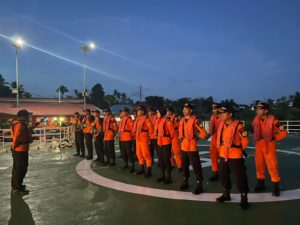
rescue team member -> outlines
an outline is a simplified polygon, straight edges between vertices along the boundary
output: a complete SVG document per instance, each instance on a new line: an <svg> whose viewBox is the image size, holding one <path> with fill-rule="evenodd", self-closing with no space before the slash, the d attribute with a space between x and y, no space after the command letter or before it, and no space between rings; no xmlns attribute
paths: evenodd
<svg viewBox="0 0 300 225"><path fill-rule="evenodd" d="M166 108L167 112L166 116L168 117L172 124L174 128L174 136L172 140L172 144L171 153L172 153L171 158L171 164L173 168L174 166L174 157L178 168L179 173L180 172L182 172L182 165L180 151L179 130L178 132L179 123L179 119L177 115L175 113L174 115L174 110L172 107L168 107Z"/></svg>
<svg viewBox="0 0 300 225"><path fill-rule="evenodd" d="M245 130L242 123L234 118L235 111L233 107L229 105L225 105L221 107L221 116L222 120L218 126L217 135L217 146L219 150L219 166L220 176L223 188L223 194L215 200L221 203L225 201L230 201L231 199L230 195L231 183L230 174L232 173L235 177L238 189L241 194L241 200L239 206L243 209L248 209L248 204L247 193L249 192L247 175L246 172L246 167L244 163L243 152L246 148L249 142L248 134Z"/></svg>
<svg viewBox="0 0 300 225"><path fill-rule="evenodd" d="M106 155L107 159L106 164L108 164L110 166L115 166L116 162L115 149L114 142L115 136L118 131L118 126L116 121L113 115L112 114L110 109L105 109L104 112L105 114L103 126L104 128L104 142Z"/></svg>
<svg viewBox="0 0 300 225"><path fill-rule="evenodd" d="M174 129L173 125L169 119L166 115L166 110L165 108L161 108L157 110L157 119L154 132L157 134L157 140L158 152L159 164L161 172L160 176L157 180L157 182L162 182L162 181L166 184L168 184L172 182L171 175L171 152L172 140L174 136Z"/></svg>
<svg viewBox="0 0 300 225"><path fill-rule="evenodd" d="M157 147L157 137L155 133L153 131L153 133L150 137L150 151L152 159L152 164L154 161L154 153L155 151L158 156ZM151 123L151 124L153 128L154 129L156 121L157 118L155 109L153 107L149 107L148 110L148 118L150 119ZM159 161L158 164L159 166Z"/></svg>
<svg viewBox="0 0 300 225"><path fill-rule="evenodd" d="M146 114L145 116L146 110L146 109L143 105L136 107L137 111L137 117L134 124L133 130L133 134L136 138L136 153L138 160L139 166L139 170L135 173L138 175L144 174L145 178L151 177L152 175L151 171L152 163L152 159L149 146L150 146L150 136L151 136L153 132L153 128L150 120ZM147 170L145 174L144 165L146 163Z"/></svg>
<svg viewBox="0 0 300 225"><path fill-rule="evenodd" d="M273 183L273 187L272 196L280 196L280 190L279 186L280 178L278 169L278 165L276 153L276 141L281 140L287 136L287 132L277 119L272 115L269 114L270 106L266 103L260 101L257 105L257 115L253 121L253 126L255 146L255 156L257 183L255 187L255 192L265 191L265 183L264 185L265 177L265 165L267 165L268 171L270 175L271 179Z"/></svg>
<svg viewBox="0 0 300 225"><path fill-rule="evenodd" d="M94 118L95 118L93 123L92 124L92 131L94 142L94 146L97 157L94 161L95 162L105 163L104 162L104 155L103 140L104 136L103 127L103 121L101 117L100 119L100 111L98 110L92 111L93 113Z"/></svg>
<svg viewBox="0 0 300 225"><path fill-rule="evenodd" d="M129 109L125 107L121 110L121 116L120 114L121 119L119 125L120 148L123 157L124 165L121 169L129 169L130 174L135 172L134 163L134 157L132 148L132 144L133 134L132 136L133 122L131 117L129 114ZM129 161L129 167L128 164L128 159Z"/></svg>
<svg viewBox="0 0 300 225"><path fill-rule="evenodd" d="M219 179L218 168L218 157L217 138L217 132L218 126L221 120L220 114L219 111L219 105L215 103L211 105L212 110L212 114L210 118L210 120L209 133L211 137L210 148L210 155L212 166L212 176L208 179L211 181L215 181Z"/></svg>
<svg viewBox="0 0 300 225"><path fill-rule="evenodd" d="M190 176L189 170L189 166L190 160L197 179L196 188L194 189L193 194L199 194L203 192L202 182L203 180L203 176L201 164L199 155L197 147L197 142L198 138L204 139L207 134L205 130L199 120L196 116L192 114L194 107L190 103L186 103L183 108L183 112L184 116L180 121L179 126L179 139L181 143L181 155L183 171L183 182L180 187L181 190L185 190L189 187L188 180ZM195 133L199 132L198 137Z"/></svg>
<svg viewBox="0 0 300 225"><path fill-rule="evenodd" d="M132 143L134 158L135 161L138 161L136 153L136 139L134 134L133 133L133 138ZM133 120L133 124L135 123L137 116L137 112L135 108L132 112Z"/></svg>
<svg viewBox="0 0 300 225"><path fill-rule="evenodd" d="M75 112L74 115L71 120L71 123L74 129L75 139L76 150L76 154L73 155L75 156L85 157L85 151L84 140L84 136L81 125L81 119L79 113L80 112Z"/></svg>
<svg viewBox="0 0 300 225"><path fill-rule="evenodd" d="M85 112L85 116L83 119L82 124L84 136L86 147L88 151L88 155L86 157L87 160L92 160L93 158L93 145L92 124L94 120L94 118L91 114L91 110L90 109L86 109L82 111Z"/></svg>
<svg viewBox="0 0 300 225"><path fill-rule="evenodd" d="M29 112L23 108L22 110L18 111L17 116L12 122L10 130L12 137L12 143L11 148L13 160L12 176L11 180L12 194L25 195L29 194L29 192L23 184L23 180L26 176L28 165L28 156L29 146L33 141L32 134L32 130L34 127L28 127L29 117Z"/></svg>

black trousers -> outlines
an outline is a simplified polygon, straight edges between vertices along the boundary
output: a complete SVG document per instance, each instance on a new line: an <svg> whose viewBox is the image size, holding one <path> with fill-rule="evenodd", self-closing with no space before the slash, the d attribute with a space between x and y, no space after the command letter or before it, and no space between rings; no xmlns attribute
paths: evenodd
<svg viewBox="0 0 300 225"><path fill-rule="evenodd" d="M80 154L85 155L84 137L84 135L82 131L75 131L75 141L76 147L76 151L78 154L82 153Z"/></svg>
<svg viewBox="0 0 300 225"><path fill-rule="evenodd" d="M154 160L154 152L155 150L158 157L158 150L157 143L157 139L150 139L150 151L152 159L153 162Z"/></svg>
<svg viewBox="0 0 300 225"><path fill-rule="evenodd" d="M183 176L186 180L187 179L190 177L189 167L190 163L191 162L193 169L193 170L198 181L202 182L203 180L203 174L200 159L198 151L182 151L182 150L180 151L181 155L182 164L183 172Z"/></svg>
<svg viewBox="0 0 300 225"><path fill-rule="evenodd" d="M104 147L103 140L104 136L105 135L101 134L94 137L94 147L97 155L97 159L101 162L104 162Z"/></svg>
<svg viewBox="0 0 300 225"><path fill-rule="evenodd" d="M165 174L165 170L167 172L167 176L170 177L171 175L171 144L167 145L158 146L158 156L160 168L163 175Z"/></svg>
<svg viewBox="0 0 300 225"><path fill-rule="evenodd" d="M131 164L135 163L134 162L134 155L132 147L132 142L131 140L129 141L120 141L120 149L122 153L123 160L126 166L127 164L128 166L128 159Z"/></svg>
<svg viewBox="0 0 300 225"><path fill-rule="evenodd" d="M25 178L27 172L28 164L28 151L22 152L17 152L13 150L12 153L13 161L13 165L11 183L11 187L14 189L21 190L21 187L23 183L23 179Z"/></svg>
<svg viewBox="0 0 300 225"><path fill-rule="evenodd" d="M247 174L246 172L247 168L244 163L244 159L243 158L235 159L228 159L226 163L224 158L220 157L219 164L219 171L221 180L224 190L230 191L231 187L231 181L230 177L231 171L235 177L237 185L238 190L242 193L248 193L249 191L248 183Z"/></svg>
<svg viewBox="0 0 300 225"><path fill-rule="evenodd" d="M137 160L136 149L136 139L133 139L132 141L132 145L133 149L134 158L137 162L138 158Z"/></svg>
<svg viewBox="0 0 300 225"><path fill-rule="evenodd" d="M88 151L88 157L93 158L93 135L89 133L85 133L84 135L86 147Z"/></svg>
<svg viewBox="0 0 300 225"><path fill-rule="evenodd" d="M105 150L105 154L107 158L107 162L110 163L115 163L115 153L114 140L110 140L112 141L104 141Z"/></svg>

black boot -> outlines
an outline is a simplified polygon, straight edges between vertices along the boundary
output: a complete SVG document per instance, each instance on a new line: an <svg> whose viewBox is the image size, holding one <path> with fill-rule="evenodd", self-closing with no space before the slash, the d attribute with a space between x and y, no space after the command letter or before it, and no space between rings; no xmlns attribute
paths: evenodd
<svg viewBox="0 0 300 225"><path fill-rule="evenodd" d="M278 197L279 195L280 197L280 191L279 182L273 182L273 187L272 196Z"/></svg>
<svg viewBox="0 0 300 225"><path fill-rule="evenodd" d="M183 182L180 187L180 190L185 190L189 187L188 180L187 178L184 178Z"/></svg>
<svg viewBox="0 0 300 225"><path fill-rule="evenodd" d="M145 165L139 165L139 169L140 170L136 171L136 175L141 175L145 173L144 166Z"/></svg>
<svg viewBox="0 0 300 225"><path fill-rule="evenodd" d="M265 186L264 181L266 180L262 179L258 179L257 182L257 183L254 189L254 193L255 191L256 193L265 191Z"/></svg>
<svg viewBox="0 0 300 225"><path fill-rule="evenodd" d="M151 167L147 167L147 170L145 174L144 175L145 178L148 178L152 176L151 169Z"/></svg>
<svg viewBox="0 0 300 225"><path fill-rule="evenodd" d="M157 182L161 182L165 180L165 175L164 170L161 170L161 174L159 178L157 178L156 182L157 180Z"/></svg>
<svg viewBox="0 0 300 225"><path fill-rule="evenodd" d="M198 180L197 181L196 188L194 189L193 194L197 195L203 193L203 191L202 182Z"/></svg>
<svg viewBox="0 0 300 225"><path fill-rule="evenodd" d="M211 181L217 181L219 178L219 174L217 170L216 172L213 172L212 176L208 179Z"/></svg>
<svg viewBox="0 0 300 225"><path fill-rule="evenodd" d="M135 171L134 164L135 163L131 164L129 171L129 173L134 173Z"/></svg>
<svg viewBox="0 0 300 225"><path fill-rule="evenodd" d="M241 193L241 200L239 206L240 208L244 210L248 208L249 206L247 195L247 193Z"/></svg>
<svg viewBox="0 0 300 225"><path fill-rule="evenodd" d="M223 194L219 197L216 199L216 201L222 203L226 201L231 201L230 193L229 190L224 189Z"/></svg>
<svg viewBox="0 0 300 225"><path fill-rule="evenodd" d="M171 171L167 171L167 175L165 179L164 180L164 184L168 184L172 183L171 175Z"/></svg>

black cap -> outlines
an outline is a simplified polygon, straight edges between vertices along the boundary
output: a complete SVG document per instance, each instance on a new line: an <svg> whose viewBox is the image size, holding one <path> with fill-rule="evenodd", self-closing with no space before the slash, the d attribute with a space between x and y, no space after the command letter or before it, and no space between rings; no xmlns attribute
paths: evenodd
<svg viewBox="0 0 300 225"><path fill-rule="evenodd" d="M119 111L122 112L128 112L128 114L130 110L126 107L123 108Z"/></svg>
<svg viewBox="0 0 300 225"><path fill-rule="evenodd" d="M188 103L185 103L183 107L186 108L194 109L194 107L191 103L187 102Z"/></svg>
<svg viewBox="0 0 300 225"><path fill-rule="evenodd" d="M268 103L264 102L258 102L256 106L256 108L261 108L262 109L269 110L270 109L270 105Z"/></svg>
<svg viewBox="0 0 300 225"><path fill-rule="evenodd" d="M100 111L96 109L96 110L91 111L94 113L95 112L100 114Z"/></svg>
<svg viewBox="0 0 300 225"><path fill-rule="evenodd" d="M165 107L162 107L156 110L159 111L161 115L161 117L165 116L167 111Z"/></svg>
<svg viewBox="0 0 300 225"><path fill-rule="evenodd" d="M106 113L111 112L111 109L110 108L107 108L102 111Z"/></svg>
<svg viewBox="0 0 300 225"><path fill-rule="evenodd" d="M91 110L89 109L84 109L83 112L87 112L91 113Z"/></svg>
<svg viewBox="0 0 300 225"><path fill-rule="evenodd" d="M231 105L226 105L228 104L224 105L226 104L222 105L221 106L221 112L233 113L234 115L235 111L235 110L233 106Z"/></svg>
<svg viewBox="0 0 300 225"><path fill-rule="evenodd" d="M17 117L20 117L18 118L23 117L28 117L29 116L29 112L27 110L23 109L21 111L20 109L17 113Z"/></svg>
<svg viewBox="0 0 300 225"><path fill-rule="evenodd" d="M145 112L146 111L146 107L144 105L140 105L136 107L137 112L138 111L141 110Z"/></svg>
<svg viewBox="0 0 300 225"><path fill-rule="evenodd" d="M166 111L169 111L173 113L174 112L174 108L170 106L167 106L166 109Z"/></svg>
<svg viewBox="0 0 300 225"><path fill-rule="evenodd" d="M151 112L155 112L155 109L152 107L148 107L147 111L149 112L153 111Z"/></svg>

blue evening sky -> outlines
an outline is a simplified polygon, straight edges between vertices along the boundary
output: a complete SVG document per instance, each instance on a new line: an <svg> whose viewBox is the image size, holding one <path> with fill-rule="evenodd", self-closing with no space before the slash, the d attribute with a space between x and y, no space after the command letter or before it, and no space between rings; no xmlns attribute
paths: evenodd
<svg viewBox="0 0 300 225"><path fill-rule="evenodd" d="M87 72L87 85L89 89L98 81L102 84L106 93L111 93L115 88L135 98L141 83L144 97L150 95L158 95L173 99L184 97L205 97L212 96L217 100L232 98L241 103L249 103L253 100L270 98L275 99L284 95L289 96L300 89L300 1L284 0L280 1L274 0L241 0L237 1L225 0L190 1L162 0L115 0L0 0L0 73L10 82L15 80L15 52L7 36L21 35L30 44L20 50L20 81L28 91L40 96L56 97L55 91L60 84L67 86L73 95L74 89L83 90L83 53L80 47L84 42L94 41L99 48L87 53L87 63L90 68Z"/></svg>

